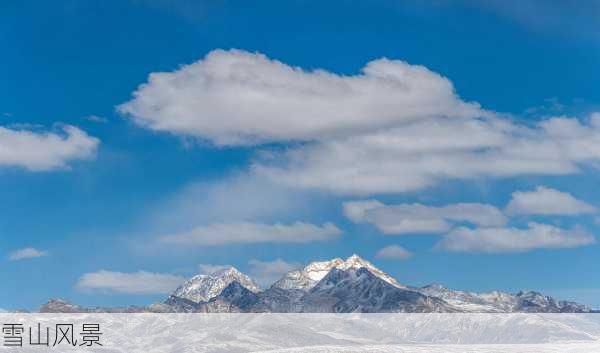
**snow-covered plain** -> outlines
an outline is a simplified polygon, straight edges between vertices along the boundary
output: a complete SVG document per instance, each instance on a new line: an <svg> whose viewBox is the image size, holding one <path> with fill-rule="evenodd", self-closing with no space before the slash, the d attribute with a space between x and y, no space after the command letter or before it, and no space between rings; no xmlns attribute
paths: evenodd
<svg viewBox="0 0 600 353"><path fill-rule="evenodd" d="M220 352L364 352L501 353L600 353L600 315L594 314L0 314L1 323L23 323L25 328L23 348L0 347L0 351L37 352L142 352L149 353ZM33 327L35 332L38 322L43 327L50 327L51 345L54 339L54 326L59 323L73 323L75 330L75 338L79 337L82 324L100 324L104 346L95 348L59 346L44 348L28 345L28 328Z"/></svg>

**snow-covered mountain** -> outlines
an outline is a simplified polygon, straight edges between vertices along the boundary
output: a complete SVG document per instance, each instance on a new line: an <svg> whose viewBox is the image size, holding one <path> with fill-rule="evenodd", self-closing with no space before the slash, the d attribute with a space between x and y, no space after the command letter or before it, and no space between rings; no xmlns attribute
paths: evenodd
<svg viewBox="0 0 600 353"><path fill-rule="evenodd" d="M334 268L301 299L303 312L328 312L345 313L352 312L367 313L400 312L452 312L457 311L441 299L427 296L416 291L397 287L389 283L373 273L366 267L351 267L344 269Z"/></svg>
<svg viewBox="0 0 600 353"><path fill-rule="evenodd" d="M366 268L374 275L394 286L400 288L407 288L400 284L392 277L377 268L367 261L354 254L344 261L340 258L336 258L328 261L316 262L312 262L305 267L301 269L289 272L281 279L274 283L272 287L280 288L285 290L296 289L307 291L314 287L320 281L333 269L345 270L352 269L358 269L362 267Z"/></svg>
<svg viewBox="0 0 600 353"><path fill-rule="evenodd" d="M419 292L429 296L441 299L462 312L489 313L499 313L516 312L555 313L566 312L570 313L579 312L590 312L590 309L583 305L574 302L566 301L557 301L553 298L534 291L520 292L516 294L512 294L496 291L481 293L451 290L438 284L434 284L419 288L414 288Z"/></svg>
<svg viewBox="0 0 600 353"><path fill-rule="evenodd" d="M39 312L42 313L77 313L86 312L90 310L85 309L81 306L72 304L65 300L61 299L50 299L49 301L40 307Z"/></svg>
<svg viewBox="0 0 600 353"><path fill-rule="evenodd" d="M455 291L447 288L439 284L432 284L427 286L414 289L425 295L442 299L449 304L463 312L486 312L490 313L497 312L512 312L517 303L516 297L510 294L496 291L487 293L477 293L462 291Z"/></svg>
<svg viewBox="0 0 600 353"><path fill-rule="evenodd" d="M355 254L345 260L338 258L327 261L313 262L302 268L288 273L266 290L261 291L254 281L234 268L227 268L208 275L197 275L185 282L162 303L156 303L146 307L110 308L84 308L59 300L52 300L40 308L41 312L198 312L213 313L246 312L276 312L287 313L334 312L339 313L360 312L364 313L387 312L420 312L511 313L515 312L556 313L579 313L592 312L588 307L574 302L558 301L548 296L533 291L511 294L497 291L482 293L452 290L436 283L423 287L410 287L399 283L393 278L370 263Z"/></svg>
<svg viewBox="0 0 600 353"><path fill-rule="evenodd" d="M186 299L195 303L206 302L220 294L227 286L234 282L238 283L250 291L256 293L260 291L260 289L253 280L233 267L229 267L217 271L208 275L197 275L188 280L175 290L172 296L181 299Z"/></svg>
<svg viewBox="0 0 600 353"><path fill-rule="evenodd" d="M500 292L478 293L451 290L440 285L435 284L423 287L410 287L400 284L396 280L367 261L353 254L345 260L337 258L328 261L312 262L303 268L289 272L265 291L260 292L252 291L242 285L230 284L229 288L213 298L192 308L184 308L191 303L174 303L178 311L225 312L479 312L483 313L530 312L589 312L588 307L570 302L558 302L551 298L535 292L523 292L512 294Z"/></svg>

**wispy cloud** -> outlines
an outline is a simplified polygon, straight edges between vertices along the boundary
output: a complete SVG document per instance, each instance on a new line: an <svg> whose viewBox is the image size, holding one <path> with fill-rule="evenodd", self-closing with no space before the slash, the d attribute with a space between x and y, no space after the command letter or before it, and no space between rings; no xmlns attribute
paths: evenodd
<svg viewBox="0 0 600 353"><path fill-rule="evenodd" d="M218 271L231 267L233 267L229 265L225 265L205 264L199 264L198 266L198 270L200 274L212 274Z"/></svg>
<svg viewBox="0 0 600 353"><path fill-rule="evenodd" d="M381 249L376 253L376 257L383 259L404 260L409 259L413 254L405 248L398 245L391 245L385 247Z"/></svg>
<svg viewBox="0 0 600 353"><path fill-rule="evenodd" d="M516 2L497 0L485 1L485 2L469 0L467 1L475 6L481 6L489 8L495 11L499 14L516 20L526 27L536 30L550 30L565 33L576 33L580 36L600 35L600 30L597 26L597 19L600 15L600 2L596 0L581 2L577 2L578 6L573 6L573 3L566 1L524 0Z"/></svg>
<svg viewBox="0 0 600 353"><path fill-rule="evenodd" d="M284 184L307 189L328 190L339 194L362 195L414 191L435 185L444 180L459 180L485 178L503 178L527 175L566 175L581 172L581 166L590 166L600 161L600 117L594 115L588 120L579 120L574 118L558 117L541 121L535 126L525 126L502 117L479 119L448 119L442 118L426 119L373 133L330 140L287 149L274 159L254 162L253 172Z"/></svg>
<svg viewBox="0 0 600 353"><path fill-rule="evenodd" d="M108 119L107 118L96 115L90 115L83 117L83 119L89 121L97 123L107 123L108 121Z"/></svg>
<svg viewBox="0 0 600 353"><path fill-rule="evenodd" d="M20 249L13 252L9 254L8 259L11 261L16 261L21 260L41 257L50 255L47 251L45 251L39 250L31 247L27 247L27 248Z"/></svg>
<svg viewBox="0 0 600 353"><path fill-rule="evenodd" d="M87 273L80 277L76 285L77 289L83 291L96 291L110 293L135 294L169 294L185 281L184 277L177 276L169 274L154 273L143 271L130 273L116 272L102 270L97 272Z"/></svg>
<svg viewBox="0 0 600 353"><path fill-rule="evenodd" d="M597 24L597 19L600 15L600 1L594 0L574 2L566 1L531 0L510 1L498 0L434 0L424 1L420 0L409 2L410 6L428 4L448 6L464 5L493 13L500 17L508 19L531 31L559 36L569 35L570 39L596 38L600 33Z"/></svg>
<svg viewBox="0 0 600 353"><path fill-rule="evenodd" d="M538 186L534 191L517 191L512 194L512 198L506 208L508 214L531 215L576 215L580 214L593 213L598 212L595 207L572 196L571 194L542 186Z"/></svg>
<svg viewBox="0 0 600 353"><path fill-rule="evenodd" d="M454 204L441 207L433 207L415 204L386 205L376 200L347 202L343 204L345 216L357 223L365 222L373 224L384 234L436 233L448 231L455 223L466 222L481 226L502 226L507 222L507 218L495 206L475 203L468 203Z"/></svg>
<svg viewBox="0 0 600 353"><path fill-rule="evenodd" d="M342 234L341 230L331 223L326 223L321 226L308 223L300 222L285 224L278 223L274 224L268 224L244 222L237 223L216 223L197 227L187 232L163 236L160 239L161 242L181 245L210 246L215 246L233 244L265 243L269 242L274 243L306 243L334 239Z"/></svg>
<svg viewBox="0 0 600 353"><path fill-rule="evenodd" d="M455 252L507 253L512 252L524 252L537 249L573 248L596 243L595 237L581 229L563 229L549 225L530 222L526 228L479 228L471 229L464 227L457 228L446 235L436 245L437 249Z"/></svg>

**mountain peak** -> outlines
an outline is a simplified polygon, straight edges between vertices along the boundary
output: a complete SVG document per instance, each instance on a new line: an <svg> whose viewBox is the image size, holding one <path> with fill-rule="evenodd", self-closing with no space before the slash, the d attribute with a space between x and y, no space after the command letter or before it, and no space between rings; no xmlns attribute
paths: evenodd
<svg viewBox="0 0 600 353"><path fill-rule="evenodd" d="M357 255L353 253L353 255L349 257L341 264L335 267L341 270L365 268L371 272L374 275L385 281L390 284L398 288L407 288L399 283L392 277L386 273L377 268L373 264Z"/></svg>
<svg viewBox="0 0 600 353"><path fill-rule="evenodd" d="M42 313L77 313L86 311L82 307L73 304L65 300L58 298L52 298L45 304L40 307L39 312Z"/></svg>
<svg viewBox="0 0 600 353"><path fill-rule="evenodd" d="M233 266L229 266L221 269L219 269L211 273L210 276L217 277L221 277L233 275L236 276L243 276L243 273L238 270L234 267Z"/></svg>
<svg viewBox="0 0 600 353"><path fill-rule="evenodd" d="M432 283L422 287L422 289L427 290L445 291L449 289L439 283Z"/></svg>
<svg viewBox="0 0 600 353"><path fill-rule="evenodd" d="M189 300L197 303L201 302L205 302L217 296L229 285L233 282L237 282L242 286L252 292L257 292L261 289L256 285L254 281L234 267L228 267L218 270L208 275L204 274L197 275L191 278L174 291L172 296Z"/></svg>
<svg viewBox="0 0 600 353"><path fill-rule="evenodd" d="M368 261L355 254L353 254L345 260L337 258L327 261L312 262L303 268L298 270L292 271L287 274L280 280L275 283L273 287L284 289L295 289L308 290L313 287L327 275L331 270L336 269L346 271L352 269L356 270L360 268L365 268L378 277L392 285L399 288L406 288L393 278L373 265Z"/></svg>
<svg viewBox="0 0 600 353"><path fill-rule="evenodd" d="M355 254L354 254L349 257L341 264L337 266L336 267L340 269L347 269L352 268L357 269L363 267L369 268L370 267L374 267L371 263L365 260L359 256Z"/></svg>

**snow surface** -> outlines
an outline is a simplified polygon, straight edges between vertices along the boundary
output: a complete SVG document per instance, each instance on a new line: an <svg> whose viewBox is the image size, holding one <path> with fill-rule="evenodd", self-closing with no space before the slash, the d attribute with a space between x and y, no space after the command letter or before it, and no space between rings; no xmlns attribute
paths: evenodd
<svg viewBox="0 0 600 353"><path fill-rule="evenodd" d="M0 320L4 323L23 323L27 334L27 327L38 325L53 327L58 323L73 323L77 333L83 323L99 323L103 334L101 342L105 345L97 349L54 347L44 348L24 346L18 349L0 346L0 351L39 352L134 352L157 353L216 352L368 352L493 353L600 353L600 315L590 314L42 314L0 314Z"/></svg>

